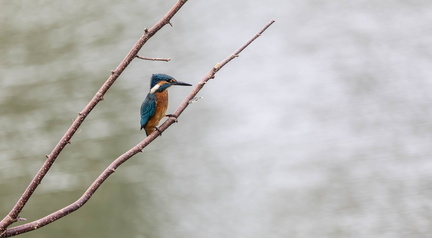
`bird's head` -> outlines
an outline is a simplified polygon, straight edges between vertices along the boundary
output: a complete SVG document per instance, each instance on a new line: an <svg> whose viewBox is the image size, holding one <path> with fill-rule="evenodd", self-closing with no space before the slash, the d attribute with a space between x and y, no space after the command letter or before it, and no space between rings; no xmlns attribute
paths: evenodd
<svg viewBox="0 0 432 238"><path fill-rule="evenodd" d="M161 92L173 85L186 86L191 86L193 85L184 82L178 81L171 76L164 74L153 74L151 80L151 86L150 93Z"/></svg>

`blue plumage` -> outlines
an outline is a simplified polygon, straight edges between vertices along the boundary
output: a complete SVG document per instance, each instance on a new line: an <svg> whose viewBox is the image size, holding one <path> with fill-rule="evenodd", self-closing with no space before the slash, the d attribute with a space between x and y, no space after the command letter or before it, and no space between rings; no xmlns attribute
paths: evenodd
<svg viewBox="0 0 432 238"><path fill-rule="evenodd" d="M151 79L150 88L153 88L158 82L165 81L172 79L174 79L173 77L166 74L153 74Z"/></svg>
<svg viewBox="0 0 432 238"><path fill-rule="evenodd" d="M151 116L153 116L156 110L156 97L155 93L149 93L146 97L141 106L141 110L140 111L141 115L141 119L140 124L141 124L141 128L142 130L145 126L145 125L149 120Z"/></svg>

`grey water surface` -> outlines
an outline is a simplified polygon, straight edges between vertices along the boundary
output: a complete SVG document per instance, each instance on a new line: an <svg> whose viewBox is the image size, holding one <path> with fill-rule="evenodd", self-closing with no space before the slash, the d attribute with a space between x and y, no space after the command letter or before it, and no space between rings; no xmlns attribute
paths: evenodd
<svg viewBox="0 0 432 238"><path fill-rule="evenodd" d="M203 98L190 106L173 126L143 151L121 166L102 186L86 205L74 213L41 229L22 235L22 237L183 237L290 238L429 237L432 232L432 14L432 2L419 0L401 1L326 1L322 0L266 1L199 1L189 0L172 20L173 27L166 26L145 45L139 55L149 57L169 57L170 63L134 60L90 115L60 156L21 214L31 222L65 206L79 198L100 172L116 158L145 137L145 133L139 130L139 107L149 87L151 73L167 73L182 81L196 84L213 66L236 50L273 18L275 24L210 81L198 95ZM0 13L0 217L4 217L17 200L61 136L144 31L160 19L176 1L167 1L60 1L1 1ZM174 111L192 88L174 86L170 91L170 112Z"/></svg>

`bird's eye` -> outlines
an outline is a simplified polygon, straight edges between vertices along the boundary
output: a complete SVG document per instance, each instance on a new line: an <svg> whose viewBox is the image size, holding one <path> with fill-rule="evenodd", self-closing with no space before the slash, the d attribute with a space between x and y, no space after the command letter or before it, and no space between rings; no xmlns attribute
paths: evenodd
<svg viewBox="0 0 432 238"><path fill-rule="evenodd" d="M176 81L174 79L170 79L169 81L170 83L174 83Z"/></svg>

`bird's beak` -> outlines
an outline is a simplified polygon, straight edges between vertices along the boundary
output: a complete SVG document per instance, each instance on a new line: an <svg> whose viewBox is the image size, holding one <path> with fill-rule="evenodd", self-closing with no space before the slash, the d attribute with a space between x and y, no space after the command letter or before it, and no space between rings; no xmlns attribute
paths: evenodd
<svg viewBox="0 0 432 238"><path fill-rule="evenodd" d="M187 86L192 86L192 84L187 83L179 81L174 82L176 83L172 83L172 85Z"/></svg>

